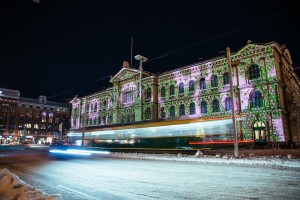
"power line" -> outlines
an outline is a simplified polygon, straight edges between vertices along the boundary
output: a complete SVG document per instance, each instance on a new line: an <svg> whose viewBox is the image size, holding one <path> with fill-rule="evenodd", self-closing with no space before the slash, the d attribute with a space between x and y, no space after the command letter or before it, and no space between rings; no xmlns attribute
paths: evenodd
<svg viewBox="0 0 300 200"><path fill-rule="evenodd" d="M276 13L263 18L256 21L252 22L240 27L236 28L232 30L215 36L200 42L190 45L187 46L170 52L156 57L148 60L147 62L149 62L175 54L191 48L193 47L207 43L225 36L238 31L249 27L259 23L263 22L279 15L283 13L287 12L296 8L299 7L300 4L298 4L298 5L291 8L286 9ZM80 89L92 83L94 83L104 79L112 75L108 75L108 76L103 77L94 81L88 83L82 86L74 88L58 94L52 96L48 98L48 99L56 97L70 92L75 90ZM138 65L137 63L134 67ZM295 68L293 69L297 69L299 68Z"/></svg>

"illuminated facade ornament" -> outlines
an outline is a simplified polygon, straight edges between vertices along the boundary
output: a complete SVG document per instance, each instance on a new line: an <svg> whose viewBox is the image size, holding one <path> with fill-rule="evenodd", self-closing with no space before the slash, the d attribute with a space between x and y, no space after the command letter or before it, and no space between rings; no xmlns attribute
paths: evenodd
<svg viewBox="0 0 300 200"><path fill-rule="evenodd" d="M299 113L300 86L299 79L293 72L291 59L288 50L274 42L266 44L256 44L250 43L231 55L233 66L233 80L235 96L235 105L236 113L239 118L237 123L239 139L271 142L288 141L300 142L300 120L297 114L288 115L287 113ZM156 75L143 71L142 85L143 91L142 113L144 121L155 121L161 119L188 119L186 118L209 120L224 118L224 120L230 118L232 105L229 84L229 74L227 61L225 57L218 57ZM110 81L114 86L87 96L87 108L82 108L84 98L75 97L72 101L72 115L71 120L72 130L76 131L82 129L83 113L87 114L86 128L100 128L106 125L140 122L140 117L139 78L139 70L126 66L121 69ZM294 92L292 97L287 94L287 89ZM224 136L230 135L230 128L224 132ZM287 105L287 98L292 104ZM289 128L293 126L299 128Z"/></svg>

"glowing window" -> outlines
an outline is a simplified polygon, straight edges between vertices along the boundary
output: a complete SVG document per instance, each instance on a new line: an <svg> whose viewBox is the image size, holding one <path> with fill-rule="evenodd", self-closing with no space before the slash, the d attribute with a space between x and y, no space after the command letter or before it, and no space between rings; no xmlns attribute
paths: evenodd
<svg viewBox="0 0 300 200"><path fill-rule="evenodd" d="M253 127L254 135L254 140L257 142L265 142L267 141L266 132L266 127L264 123L259 121L255 123Z"/></svg>
<svg viewBox="0 0 300 200"><path fill-rule="evenodd" d="M134 98L135 90L134 88L127 88L126 90L122 92L122 103L129 103L134 102Z"/></svg>
<svg viewBox="0 0 300 200"><path fill-rule="evenodd" d="M249 76L250 80L257 79L260 77L260 73L259 66L256 64L251 64L249 68Z"/></svg>

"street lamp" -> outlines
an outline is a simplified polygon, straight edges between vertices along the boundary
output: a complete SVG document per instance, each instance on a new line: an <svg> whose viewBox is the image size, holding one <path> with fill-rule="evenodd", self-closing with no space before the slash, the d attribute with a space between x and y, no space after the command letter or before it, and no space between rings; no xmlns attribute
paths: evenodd
<svg viewBox="0 0 300 200"><path fill-rule="evenodd" d="M140 101L141 117L140 115L141 120L139 121L143 121L143 113L142 98L142 71L143 73L142 63L147 61L149 59L145 57L140 55L136 55L134 58L139 61L140 61L139 72L140 70L140 80L139 89Z"/></svg>
<svg viewBox="0 0 300 200"><path fill-rule="evenodd" d="M231 57L230 48L228 47L227 46L226 50L228 66L229 70L230 88L231 95L232 113L233 128L234 134L234 156L237 157L239 156L238 151L238 141L236 125L236 118L235 107L234 92L233 87L232 72L232 68Z"/></svg>

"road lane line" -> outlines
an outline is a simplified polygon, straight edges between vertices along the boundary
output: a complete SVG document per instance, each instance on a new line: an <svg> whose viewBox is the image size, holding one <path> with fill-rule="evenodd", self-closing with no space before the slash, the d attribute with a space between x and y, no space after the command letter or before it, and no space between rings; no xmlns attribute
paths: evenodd
<svg viewBox="0 0 300 200"><path fill-rule="evenodd" d="M84 193L80 192L77 191L67 187L60 185L57 186L66 190L68 190L75 193L88 197L90 199L100 200L99 199L99 198L94 197Z"/></svg>

